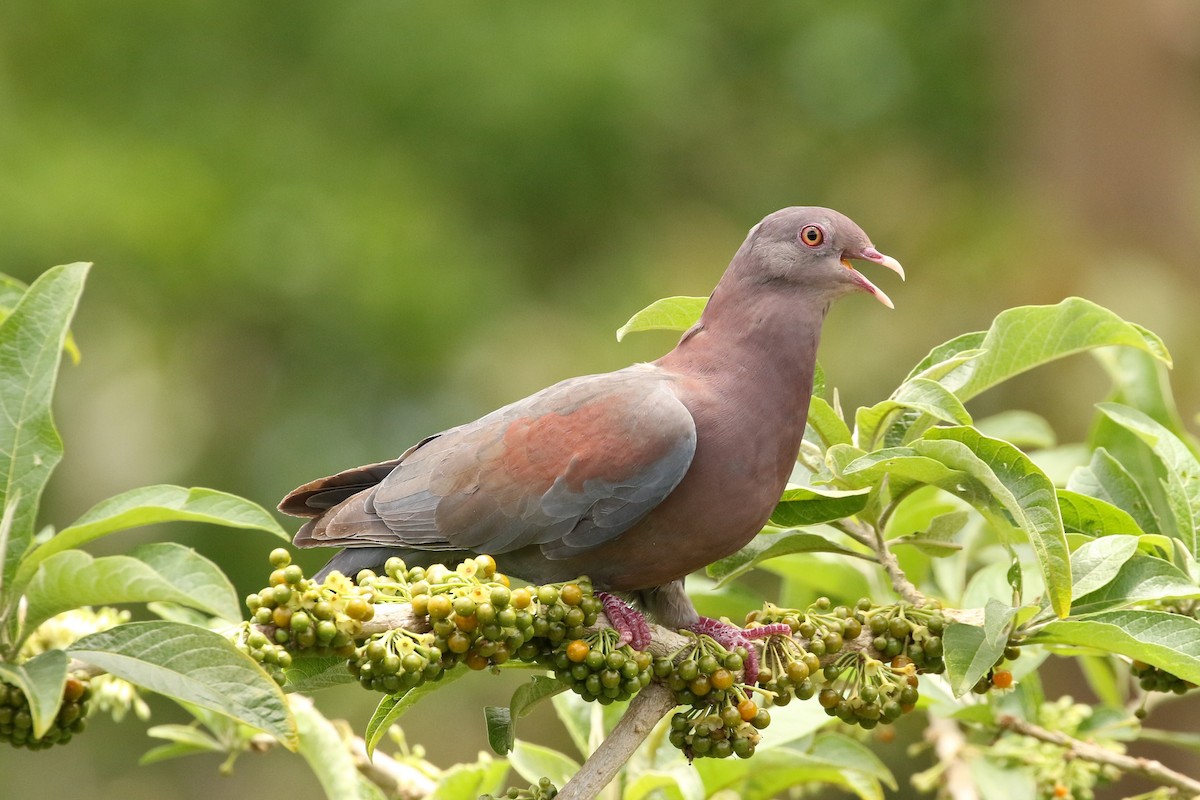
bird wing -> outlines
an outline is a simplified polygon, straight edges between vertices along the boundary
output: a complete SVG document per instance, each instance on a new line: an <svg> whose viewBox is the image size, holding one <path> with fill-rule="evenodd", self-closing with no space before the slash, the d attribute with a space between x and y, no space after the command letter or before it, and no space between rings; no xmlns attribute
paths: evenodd
<svg viewBox="0 0 1200 800"><path fill-rule="evenodd" d="M353 547L389 546L431 550L466 550L499 554L536 544L549 559L570 557L612 539L642 519L679 484L691 463L696 445L695 421L671 388L672 378L655 366L641 365L616 372L569 379L468 424L440 433L409 450L376 485L342 500L340 493L356 481L340 478L331 497L340 501L298 535L296 544ZM319 488L309 484L307 497L320 499ZM373 479L377 473L357 474L359 478Z"/></svg>

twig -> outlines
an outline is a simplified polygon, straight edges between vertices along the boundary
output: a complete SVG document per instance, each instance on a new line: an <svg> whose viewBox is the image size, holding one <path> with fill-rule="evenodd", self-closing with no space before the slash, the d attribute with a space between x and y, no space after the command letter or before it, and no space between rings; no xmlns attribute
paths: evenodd
<svg viewBox="0 0 1200 800"><path fill-rule="evenodd" d="M1165 766L1157 760L1132 756L1115 752L1057 731L1052 731L1010 715L1002 715L997 722L1001 728L1064 748L1068 756L1115 767L1122 772L1136 774L1162 785L1184 792L1191 798L1200 796L1200 782Z"/></svg>
<svg viewBox="0 0 1200 800"><path fill-rule="evenodd" d="M653 683L637 694L612 732L556 796L561 800L592 800L608 785L662 717L671 711L676 704L673 694L665 685Z"/></svg>
<svg viewBox="0 0 1200 800"><path fill-rule="evenodd" d="M887 546L881 535L873 528L853 519L843 519L838 526L854 539L871 548L879 564L884 570L898 595L907 602L920 606L926 602L926 598L906 576L894 554Z"/></svg>

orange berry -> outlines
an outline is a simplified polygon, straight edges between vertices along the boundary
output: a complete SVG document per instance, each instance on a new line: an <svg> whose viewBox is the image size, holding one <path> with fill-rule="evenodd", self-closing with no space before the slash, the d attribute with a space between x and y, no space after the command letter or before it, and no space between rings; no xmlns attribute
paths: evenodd
<svg viewBox="0 0 1200 800"><path fill-rule="evenodd" d="M461 616L455 615L454 620L457 627L462 631L469 632L476 630L478 626L478 618L473 614L468 616Z"/></svg>
<svg viewBox="0 0 1200 800"><path fill-rule="evenodd" d="M1013 674L1007 670L996 670L992 676L992 685L998 689L1008 689L1012 687L1014 682Z"/></svg>
<svg viewBox="0 0 1200 800"><path fill-rule="evenodd" d="M526 608L530 605L532 598L530 593L527 588L522 587L515 590L511 593L510 602L513 607L517 609L522 609Z"/></svg>
<svg viewBox="0 0 1200 800"><path fill-rule="evenodd" d="M749 699L745 699L738 703L737 708L742 720L746 722L752 721L757 715L759 710L755 702Z"/></svg>
<svg viewBox="0 0 1200 800"><path fill-rule="evenodd" d="M1065 798L1070 797L1070 789L1066 786L1058 782L1054 787L1053 792L1053 796L1056 798Z"/></svg>
<svg viewBox="0 0 1200 800"><path fill-rule="evenodd" d="M582 640L578 639L569 643L566 650L566 654L569 660L575 663L581 663L586 659L591 649L589 645Z"/></svg>
<svg viewBox="0 0 1200 800"><path fill-rule="evenodd" d="M373 611L369 605L362 598L354 597L347 601L345 608L345 614L352 619L362 621L369 619L373 616Z"/></svg>
<svg viewBox="0 0 1200 800"><path fill-rule="evenodd" d="M497 566L494 558L489 555L484 554L476 557L475 561L477 566L485 577L490 577L495 574Z"/></svg>
<svg viewBox="0 0 1200 800"><path fill-rule="evenodd" d="M487 658L472 651L464 657L464 662L470 670L480 671L484 669L488 666L489 662Z"/></svg>
<svg viewBox="0 0 1200 800"><path fill-rule="evenodd" d="M286 607L276 607L272 613L272 621L274 625L280 628L285 628L289 627L293 611Z"/></svg>
<svg viewBox="0 0 1200 800"><path fill-rule="evenodd" d="M711 685L713 689L722 690L728 689L734 684L734 676L729 670L722 668L715 671L710 678Z"/></svg>

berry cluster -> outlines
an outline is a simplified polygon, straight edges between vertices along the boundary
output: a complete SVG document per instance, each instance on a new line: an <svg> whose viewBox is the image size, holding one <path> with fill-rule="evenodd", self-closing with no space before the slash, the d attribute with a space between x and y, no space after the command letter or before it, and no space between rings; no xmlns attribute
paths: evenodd
<svg viewBox="0 0 1200 800"><path fill-rule="evenodd" d="M760 708L747 694L749 688L738 683L737 676L747 656L743 648L730 652L706 635L700 635L670 658L659 658L654 663L654 673L672 689L678 704L691 707L676 713L672 719L669 740L689 758L706 757L724 758L732 755L750 757L762 737L757 732L770 724L769 711Z"/></svg>
<svg viewBox="0 0 1200 800"><path fill-rule="evenodd" d="M857 638L863 631L863 618L862 605L870 606L870 600L861 600L858 611L842 605L834 607L830 599L826 597L820 597L805 611L782 608L768 602L763 609L752 612L746 617L748 626L758 623L767 624L781 622L788 625L794 633L807 641L806 651L819 658L838 653L843 647L846 640Z"/></svg>
<svg viewBox="0 0 1200 800"><path fill-rule="evenodd" d="M717 711L700 708L694 708L678 712L671 718L669 741L691 760L700 757L725 758L735 755L741 758L750 758L761 739L758 731L770 724L770 717L767 711L759 708L754 701L746 698L734 705L730 700L719 706Z"/></svg>
<svg viewBox="0 0 1200 800"><path fill-rule="evenodd" d="M873 608L868 600L859 600L858 608L864 615L868 629L873 635L872 646L883 658L890 659L900 656L910 658L920 672L939 674L944 671L942 635L947 622L936 602L920 607L905 603Z"/></svg>
<svg viewBox="0 0 1200 800"><path fill-rule="evenodd" d="M396 694L441 677L444 671L442 652L433 642L434 638L429 634L417 634L404 629L393 629L371 637L359 647L347 663L348 669L364 688L391 694Z"/></svg>
<svg viewBox="0 0 1200 800"><path fill-rule="evenodd" d="M510 788L500 795L485 794L480 796L479 800L551 800L557 796L558 790L549 779L542 777L538 783L525 789Z"/></svg>
<svg viewBox="0 0 1200 800"><path fill-rule="evenodd" d="M1130 670L1133 677L1137 679L1142 689L1147 692L1155 692L1183 694L1192 689L1196 688L1196 684L1184 680L1168 672L1140 661L1134 660L1131 665Z"/></svg>
<svg viewBox="0 0 1200 800"><path fill-rule="evenodd" d="M556 677L588 701L596 700L605 705L617 700L626 700L651 682L653 659L649 653L634 650L628 645L619 646L619 635L615 630L604 628L584 638L568 641L538 660L555 671Z"/></svg>
<svg viewBox="0 0 1200 800"><path fill-rule="evenodd" d="M818 694L818 701L828 715L869 730L881 723L890 724L903 714L912 711L919 697L915 663L905 656L897 656L888 664L860 652L846 654L827 665L821 671L826 685Z"/></svg>
<svg viewBox="0 0 1200 800"><path fill-rule="evenodd" d="M802 700L808 700L816 694L821 663L819 658L802 647L789 635L774 635L763 640L763 650L757 684L768 692L768 705L786 706L794 697Z"/></svg>
<svg viewBox="0 0 1200 800"><path fill-rule="evenodd" d="M79 673L68 677L64 686L62 702L52 725L42 736L35 738L33 734L33 722L26 696L18 687L0 682L0 738L14 747L38 750L69 742L74 735L85 729L91 691L87 674Z"/></svg>
<svg viewBox="0 0 1200 800"><path fill-rule="evenodd" d="M287 550L278 547L268 556L273 569L267 587L246 597L246 605L251 614L251 621L240 627L233 637L234 644L252 657L282 686L285 679L284 672L292 663L292 651L305 651L322 655L334 654L345 657L354 655L354 639L361 634L362 622L372 619L374 612L369 596L338 573L333 574L320 584L304 576L301 566L293 564Z"/></svg>

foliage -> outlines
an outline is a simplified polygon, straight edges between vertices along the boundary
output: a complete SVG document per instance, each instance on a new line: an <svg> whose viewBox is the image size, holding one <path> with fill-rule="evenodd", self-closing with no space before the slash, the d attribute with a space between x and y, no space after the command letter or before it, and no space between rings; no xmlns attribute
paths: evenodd
<svg viewBox="0 0 1200 800"><path fill-rule="evenodd" d="M38 499L62 448L49 411L56 376L88 265L52 268L27 289L9 292L0 331L1 442L9 457L1 468L0 733L20 744L43 746L68 741L91 696L79 686L99 675L176 699L197 718L197 726L159 726L150 733L169 742L145 754L144 763L196 753L238 754L270 740L301 753L330 797L379 797L393 790L377 774L408 775L436 798L549 796L594 759L597 748L652 679L669 686L682 710L665 716L620 771L614 798L771 797L792 785L826 783L868 799L898 786L858 729L884 728L906 711L971 743L915 778L918 789L937 794L948 771L1008 796L1086 796L1130 767L1118 758L1142 739L1191 746L1188 737L1142 728L1149 693L1166 702L1200 684L1200 568L1196 561L1200 468L1197 443L1178 421L1163 372L1171 360L1159 337L1084 299L1004 311L987 331L965 334L932 349L888 398L848 415L823 384L814 395L805 441L790 485L763 533L744 550L710 567L703 602L743 615L742 600L769 585L774 598L746 618L765 633L756 652L729 652L700 636L650 658L590 627L599 609L586 582L514 589L487 556L428 571L390 562L385 574L311 581L278 550L268 585L248 598L249 622L222 571L193 551L172 543L143 544L126 555L95 557L78 548L110 534L151 523L188 520L286 535L258 505L214 490L148 486L100 503L71 526L37 529ZM490 740L504 757L438 770L406 743L395 724L407 708L463 672L460 663L475 669L541 668L506 706L487 709ZM967 401L1007 379L1083 351L1093 351L1116 384L1083 446L1060 446L1045 421L1021 409L975 420ZM356 741L295 692L353 680L385 694L363 740ZM1078 658L1101 705L1093 710L1043 693L1038 670L1050 655ZM517 720L549 697L578 753L568 754L519 739ZM703 308L703 299L673 298L640 312L620 331L687 328ZM162 619L142 620L82 607L141 602ZM1184 791L1190 778L1166 770L1148 775L1168 791ZM737 677L752 656L762 657L759 674ZM506 790L510 766L529 788ZM398 751L375 750L390 735ZM374 749L376 781L364 761Z"/></svg>

